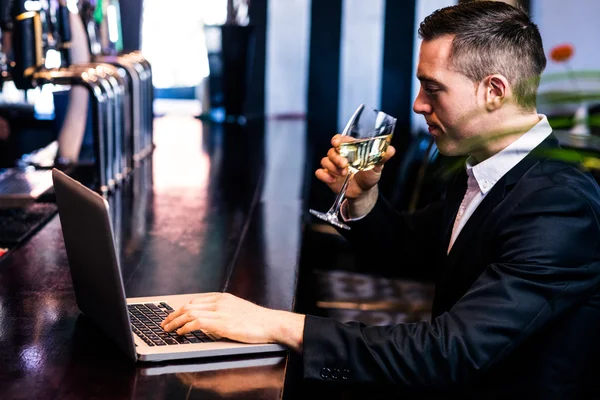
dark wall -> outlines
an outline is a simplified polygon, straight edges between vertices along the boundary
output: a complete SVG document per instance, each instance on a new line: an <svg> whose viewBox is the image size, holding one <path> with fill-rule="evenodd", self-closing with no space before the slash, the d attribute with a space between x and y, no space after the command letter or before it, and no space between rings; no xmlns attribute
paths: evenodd
<svg viewBox="0 0 600 400"><path fill-rule="evenodd" d="M247 116L256 116L260 117L264 116L265 108L265 74L266 52L266 34L267 14L268 0L251 0L249 10L249 17L250 23L253 27L254 37L251 61L249 66L250 68L245 108Z"/></svg>
<svg viewBox="0 0 600 400"><path fill-rule="evenodd" d="M381 91L381 107L383 111L397 118L397 124L392 142L397 151L397 155L392 158L386 165L386 173L382 175L380 186L381 191L385 194L389 194L397 181L395 174L388 172L398 170L402 162L403 155L407 150L412 139L411 127L412 105L413 101L412 94L412 78L415 73L413 66L414 50L413 50L416 7L416 0L405 0L403 1L386 1L385 12L383 68Z"/></svg>
<svg viewBox="0 0 600 400"><path fill-rule="evenodd" d="M317 1L313 0L311 4L311 14L309 50L309 67L307 101L307 144L306 148L307 160L305 174L307 181L304 187L310 191L304 197L309 203L311 207L326 211L333 201L332 193L325 185L314 178L314 172L319 166L320 160L325 154L331 138L337 130L337 123L339 100L339 77L342 7L342 0Z"/></svg>

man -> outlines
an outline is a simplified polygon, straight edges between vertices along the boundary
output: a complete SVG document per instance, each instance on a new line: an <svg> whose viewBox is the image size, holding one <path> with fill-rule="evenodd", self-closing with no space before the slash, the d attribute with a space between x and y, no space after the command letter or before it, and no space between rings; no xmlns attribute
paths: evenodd
<svg viewBox="0 0 600 400"><path fill-rule="evenodd" d="M525 13L502 2L465 3L436 11L424 20L418 32L422 38L417 75L422 85L413 109L424 116L441 154L451 156L468 155L466 166L451 182L445 200L412 214L398 214L378 195L377 184L384 164L354 176L342 213L352 230L342 232L352 244L379 252L402 247L403 257L395 261L399 270L410 260L421 260L423 265L437 265L438 275L431 322L368 327L357 323L344 324L327 319L262 308L227 294L206 294L164 320L165 329L181 333L200 328L244 342L280 342L303 354L305 378L342 382L394 384L400 387L451 393L474 398L502 397L560 399L589 398L599 394L600 334L600 191L590 174L553 156L560 150L545 116L537 114L535 103L537 87L546 62L539 31ZM336 135L316 177L338 192L348 163L336 152L341 139ZM394 154L390 147L384 162Z"/></svg>

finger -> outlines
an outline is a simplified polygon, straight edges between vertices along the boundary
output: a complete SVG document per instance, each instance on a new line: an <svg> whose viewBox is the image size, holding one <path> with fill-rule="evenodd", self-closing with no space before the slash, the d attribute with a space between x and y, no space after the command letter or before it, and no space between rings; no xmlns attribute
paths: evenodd
<svg viewBox="0 0 600 400"><path fill-rule="evenodd" d="M210 296L202 296L204 300L200 300L198 297L194 299L189 303L172 312L162 321L160 325L164 328L165 325L169 323L174 319L187 312L194 309L197 310L205 310L214 311L215 306L213 301L208 302L200 303L200 301L204 301L211 298ZM196 304L193 300L197 300Z"/></svg>
<svg viewBox="0 0 600 400"><path fill-rule="evenodd" d="M323 182L328 183L335 183L337 179L336 177L331 175L328 170L322 168L315 171L315 176L320 180Z"/></svg>
<svg viewBox="0 0 600 400"><path fill-rule="evenodd" d="M338 168L328 157L324 157L321 161L321 166L326 170L334 177L338 177L342 175L345 175L346 167L342 168Z"/></svg>
<svg viewBox="0 0 600 400"><path fill-rule="evenodd" d="M207 321L214 320L219 318L217 314L211 311L197 310L193 311L182 315L178 317L165 326L163 329L168 332L171 332L178 329L183 326L197 319L202 319L203 321Z"/></svg>
<svg viewBox="0 0 600 400"><path fill-rule="evenodd" d="M167 332L171 332L178 328L195 319L196 317L191 313L188 313L181 315L164 325L163 329Z"/></svg>
<svg viewBox="0 0 600 400"><path fill-rule="evenodd" d="M389 145L381 162L382 163L383 163L387 162L390 158L394 156L396 151L395 149L396 148L391 145Z"/></svg>
<svg viewBox="0 0 600 400"><path fill-rule="evenodd" d="M390 145L387 149L385 154L381 161L374 166L373 171L375 172L379 172L383 169L384 165L395 153L395 149L394 147Z"/></svg>
<svg viewBox="0 0 600 400"><path fill-rule="evenodd" d="M178 335L184 335L190 332L200 330L213 338L217 338L221 337L219 334L215 333L216 328L216 324L215 322L217 319L214 314L208 313L202 313L197 315L194 319L184 324L175 331Z"/></svg>
<svg viewBox="0 0 600 400"><path fill-rule="evenodd" d="M194 319L194 320L187 323L182 326L175 331L179 335L184 335L193 331L202 330L200 321L198 319Z"/></svg>
<svg viewBox="0 0 600 400"><path fill-rule="evenodd" d="M332 137L331 142L332 147L335 148L339 147L341 144L341 135L339 134L337 134Z"/></svg>
<svg viewBox="0 0 600 400"><path fill-rule="evenodd" d="M327 158L334 164L336 168L338 173L341 173L341 169L342 170L348 166L348 162L346 158L341 156L337 151L336 149L332 148L328 151L327 156Z"/></svg>
<svg viewBox="0 0 600 400"><path fill-rule="evenodd" d="M170 313L161 323L161 327L163 327L171 321L179 316L186 311L183 307L180 308Z"/></svg>

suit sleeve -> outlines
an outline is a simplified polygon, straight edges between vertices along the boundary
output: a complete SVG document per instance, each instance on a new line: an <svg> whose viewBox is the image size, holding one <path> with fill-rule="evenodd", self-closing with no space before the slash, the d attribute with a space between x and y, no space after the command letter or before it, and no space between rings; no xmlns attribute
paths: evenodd
<svg viewBox="0 0 600 400"><path fill-rule="evenodd" d="M437 264L439 237L437 233L441 232L443 202L435 202L422 209L412 213L396 211L381 195L376 204L369 214L363 218L349 223L351 231L339 229L340 233L351 243L360 265L371 273L387 276L424 277L431 278L434 274L434 270ZM394 257L402 254L402 265L391 265L388 260L390 256Z"/></svg>
<svg viewBox="0 0 600 400"><path fill-rule="evenodd" d="M391 384L412 387L469 383L513 352L524 340L586 299L600 282L600 269L598 207L596 201L564 186L554 186L542 189L525 197L498 226L497 237L501 251L497 261L487 266L466 294L448 311L432 321L388 326L367 326L357 323L340 323L332 320L308 316L305 323L303 353L305 378L323 380L322 371L341 370L345 378L341 382Z"/></svg>

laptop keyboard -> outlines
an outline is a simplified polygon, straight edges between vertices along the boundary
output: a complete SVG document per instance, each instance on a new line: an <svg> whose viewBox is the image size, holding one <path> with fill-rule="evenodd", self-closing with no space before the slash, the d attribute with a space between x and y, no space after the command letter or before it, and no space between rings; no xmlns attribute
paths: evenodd
<svg viewBox="0 0 600 400"><path fill-rule="evenodd" d="M194 331L185 335L180 336L174 332L170 333L165 332L160 323L174 310L167 304L163 302L159 303L132 304L128 305L128 310L133 332L150 346L177 345L183 344L209 342L215 341L201 331Z"/></svg>

